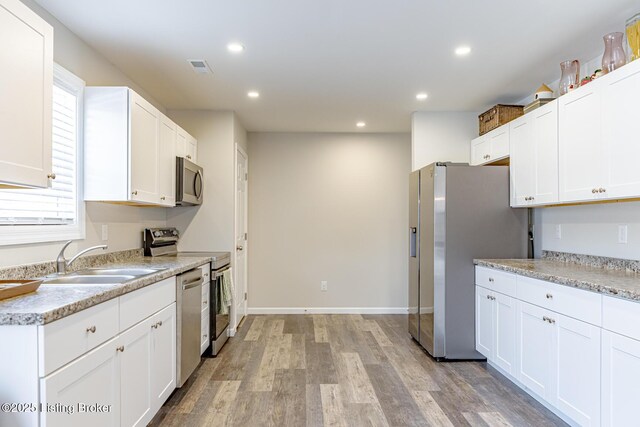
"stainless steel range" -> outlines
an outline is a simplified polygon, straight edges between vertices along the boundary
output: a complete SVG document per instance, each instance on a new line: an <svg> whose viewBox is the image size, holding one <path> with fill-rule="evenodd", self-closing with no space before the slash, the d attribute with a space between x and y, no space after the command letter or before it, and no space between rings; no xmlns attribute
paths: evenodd
<svg viewBox="0 0 640 427"><path fill-rule="evenodd" d="M143 245L145 256L189 256L208 257L212 258L210 280L210 336L211 341L209 347L204 354L214 358L228 339L228 330L230 323L230 312L231 308L229 304L223 304L222 294L223 290L223 276L230 268L230 252L184 251L178 251L177 246L179 239L179 233L177 229L170 227L164 228L149 228L144 230Z"/></svg>

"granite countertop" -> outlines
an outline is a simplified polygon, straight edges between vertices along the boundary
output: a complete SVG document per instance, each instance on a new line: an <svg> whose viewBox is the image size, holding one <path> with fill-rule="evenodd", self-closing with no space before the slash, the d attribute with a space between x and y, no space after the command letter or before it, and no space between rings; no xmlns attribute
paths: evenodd
<svg viewBox="0 0 640 427"><path fill-rule="evenodd" d="M558 260L544 259L477 259L473 261L477 265L501 270L524 276L595 292L640 302L640 272L627 269L615 269Z"/></svg>
<svg viewBox="0 0 640 427"><path fill-rule="evenodd" d="M49 323L111 299L197 267L211 261L211 257L187 257L183 256L143 257L138 255L133 257L100 264L95 264L91 267L110 268L147 268L162 269L157 272L130 280L121 284L95 285L52 285L42 284L36 292L0 301L0 325L41 325Z"/></svg>

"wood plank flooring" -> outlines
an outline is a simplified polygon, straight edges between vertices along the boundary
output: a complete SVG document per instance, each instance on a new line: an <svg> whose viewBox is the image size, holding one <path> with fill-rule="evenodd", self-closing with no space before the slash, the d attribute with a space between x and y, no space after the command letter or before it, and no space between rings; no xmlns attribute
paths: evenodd
<svg viewBox="0 0 640 427"><path fill-rule="evenodd" d="M206 358L182 389L176 390L152 422L153 427L186 426L472 426L558 426L566 424L483 362L458 362L436 363L408 336L406 315L270 315L247 317L235 337L231 338L217 358Z"/></svg>

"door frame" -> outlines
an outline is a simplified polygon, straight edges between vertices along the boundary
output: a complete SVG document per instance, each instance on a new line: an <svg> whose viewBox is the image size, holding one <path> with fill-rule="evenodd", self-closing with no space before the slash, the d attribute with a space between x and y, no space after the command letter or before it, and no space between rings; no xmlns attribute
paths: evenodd
<svg viewBox="0 0 640 427"><path fill-rule="evenodd" d="M237 179L238 171L238 152L246 159L245 171L248 175L249 159L247 152L236 142L234 153L234 222L233 249L234 282L238 284L237 277L238 269L242 267L238 265L236 248L238 229L237 213L238 209L238 183ZM248 238L244 241L244 266L243 264L245 283L245 291L248 295L249 289L248 282ZM245 207L244 216L244 229L248 236L248 178L246 184L244 202ZM239 323L237 309L238 305L234 300L233 315L233 336ZM247 315L247 304L248 298L244 299L243 308L243 317ZM244 298L244 295L236 295L240 298Z"/></svg>

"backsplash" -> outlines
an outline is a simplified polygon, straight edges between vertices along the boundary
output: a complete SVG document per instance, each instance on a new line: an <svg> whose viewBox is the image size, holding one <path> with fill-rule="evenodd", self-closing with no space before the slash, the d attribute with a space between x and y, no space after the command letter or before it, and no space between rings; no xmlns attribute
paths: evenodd
<svg viewBox="0 0 640 427"><path fill-rule="evenodd" d="M0 268L0 280L16 280L43 277L52 274L56 272L56 262L53 261L38 263L26 264ZM84 256L77 259L68 270L70 272L93 267L109 263L119 262L143 256L143 249L129 249L129 250L100 254Z"/></svg>

